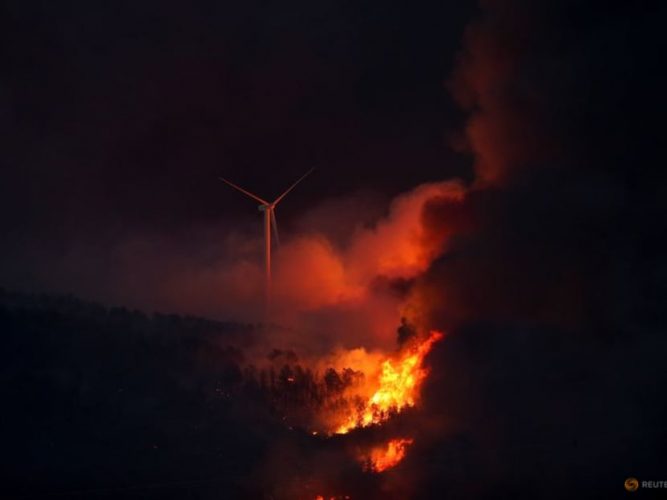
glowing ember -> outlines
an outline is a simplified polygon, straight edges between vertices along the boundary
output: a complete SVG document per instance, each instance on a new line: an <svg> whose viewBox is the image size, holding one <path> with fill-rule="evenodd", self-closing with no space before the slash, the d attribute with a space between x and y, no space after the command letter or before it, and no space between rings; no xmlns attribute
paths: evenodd
<svg viewBox="0 0 667 500"><path fill-rule="evenodd" d="M373 388L371 397L349 414L342 423L335 428L335 433L344 434L357 427L365 427L385 421L394 413L399 412L406 407L415 406L421 385L429 371L422 366L424 357L429 353L434 343L442 338L443 334L433 330L425 340L412 344L398 355L398 359L387 359L382 362L381 369Z"/></svg>
<svg viewBox="0 0 667 500"><path fill-rule="evenodd" d="M373 448L369 453L360 457L363 465L365 469L375 472L382 472L388 469L395 467L405 456L407 448L413 443L412 439L405 438L391 439L385 446L377 447Z"/></svg>

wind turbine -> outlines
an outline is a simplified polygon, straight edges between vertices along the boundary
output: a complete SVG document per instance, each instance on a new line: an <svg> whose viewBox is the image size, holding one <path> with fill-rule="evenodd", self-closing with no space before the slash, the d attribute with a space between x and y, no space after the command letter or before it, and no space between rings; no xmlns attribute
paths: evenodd
<svg viewBox="0 0 667 500"><path fill-rule="evenodd" d="M265 288L267 312L269 307L271 295L271 232L273 231L277 245L279 242L279 236L275 213L275 209L278 203L295 187L315 169L313 167L301 177L271 203L267 201L220 176L219 179L235 189L239 191L260 203L258 210L264 212L264 227L265 249Z"/></svg>

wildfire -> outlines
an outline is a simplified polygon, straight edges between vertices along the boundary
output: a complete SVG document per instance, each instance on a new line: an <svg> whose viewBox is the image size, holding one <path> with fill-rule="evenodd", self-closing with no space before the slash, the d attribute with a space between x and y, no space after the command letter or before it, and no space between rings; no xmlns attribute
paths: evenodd
<svg viewBox="0 0 667 500"><path fill-rule="evenodd" d="M290 364L280 360L282 367L277 374L272 368L257 374L257 386L265 391L282 414L282 418L290 430L297 428L306 429L311 436L322 436L317 439L326 439L338 434L346 434L354 429L380 425L407 408L416 406L419 402L420 391L429 371L424 365L424 360L436 342L443 338L443 334L437 331L417 333L413 330L411 334L402 337L402 346L397 352L390 354L374 351L369 352L362 348L336 351L330 357L317 359L309 365ZM405 436L354 449L353 454L366 471L380 473L397 465L405 456L408 448L413 442L413 436ZM285 353L279 352L271 360L278 360Z"/></svg>
<svg viewBox="0 0 667 500"><path fill-rule="evenodd" d="M408 447L413 443L413 440L408 438L399 438L391 440L384 446L374 448L366 455L361 456L362 463L365 469L378 473L394 467L404 458Z"/></svg>
<svg viewBox="0 0 667 500"><path fill-rule="evenodd" d="M428 374L428 370L422 366L424 357L429 353L434 343L443 337L442 333L435 331L431 331L428 337L420 342L415 342L401 352L397 359L390 358L383 361L371 396L361 405L348 414L344 422L337 426L334 432L338 434L345 434L356 427L365 427L385 421L394 413L399 412L406 407L411 407L415 405L422 382ZM406 445L402 445L403 453Z"/></svg>

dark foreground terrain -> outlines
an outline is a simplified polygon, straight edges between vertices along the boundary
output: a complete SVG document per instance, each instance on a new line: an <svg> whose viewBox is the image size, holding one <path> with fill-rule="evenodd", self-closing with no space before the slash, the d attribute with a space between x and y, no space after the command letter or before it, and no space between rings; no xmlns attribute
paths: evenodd
<svg viewBox="0 0 667 500"><path fill-rule="evenodd" d="M648 480L662 480L666 434L664 343L657 335L585 341L556 331L472 325L447 337L430 356L432 371L420 411L403 414L385 429L358 432L339 439L320 439L286 425L267 402L265 377L249 371L243 350L261 333L261 327L215 322L197 318L155 314L151 316L121 308L108 308L74 298L18 294L3 291L0 295L2 418L2 498L140 498L153 499L314 498L318 493L356 498L563 498L624 498L623 482L628 475ZM363 472L347 452L357 444L394 432L406 433L416 440L403 464L382 475ZM281 373L269 374L271 398L281 397ZM637 497L659 497L660 491L638 491ZM306 372L299 372L305 385L313 386ZM296 393L287 396L303 404Z"/></svg>

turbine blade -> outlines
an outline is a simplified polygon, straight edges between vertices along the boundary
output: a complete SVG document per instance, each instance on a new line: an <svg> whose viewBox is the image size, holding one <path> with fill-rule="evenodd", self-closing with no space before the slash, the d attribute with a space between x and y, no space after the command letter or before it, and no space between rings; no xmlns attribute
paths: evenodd
<svg viewBox="0 0 667 500"><path fill-rule="evenodd" d="M277 222L274 209L271 209L271 224L273 229L274 235L275 240L277 245L280 245L279 235L278 231Z"/></svg>
<svg viewBox="0 0 667 500"><path fill-rule="evenodd" d="M280 202L292 189L310 174L314 171L314 168L312 168L307 172L293 184L283 193L276 199L273 203L274 206Z"/></svg>
<svg viewBox="0 0 667 500"><path fill-rule="evenodd" d="M219 179L227 184L232 187L252 198L258 201L264 205L270 205L270 203L257 196L250 192L231 182L226 179L219 177Z"/></svg>

